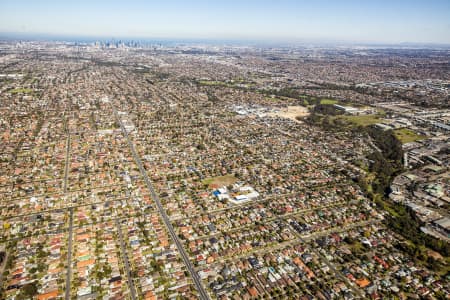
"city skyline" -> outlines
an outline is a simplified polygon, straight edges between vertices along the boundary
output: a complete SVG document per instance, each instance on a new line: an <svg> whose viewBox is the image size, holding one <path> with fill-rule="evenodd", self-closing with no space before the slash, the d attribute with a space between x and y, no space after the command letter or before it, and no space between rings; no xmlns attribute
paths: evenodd
<svg viewBox="0 0 450 300"><path fill-rule="evenodd" d="M392 4L388 1L377 1L377 3L360 3L356 1L340 1L336 3L329 1L317 1L313 3L286 0L275 3L249 0L244 3L233 1L210 3L206 1L191 1L187 3L179 0L160 3L152 1L135 1L124 3L117 1L97 1L93 4L86 1L69 2L48 0L37 3L30 1L0 1L0 36L5 34L32 35L40 34L64 36L78 36L114 38L152 38L234 40L287 41L291 42L306 41L320 42L329 41L364 43L427 43L450 44L450 20L450 3L446 1L396 1Z"/></svg>

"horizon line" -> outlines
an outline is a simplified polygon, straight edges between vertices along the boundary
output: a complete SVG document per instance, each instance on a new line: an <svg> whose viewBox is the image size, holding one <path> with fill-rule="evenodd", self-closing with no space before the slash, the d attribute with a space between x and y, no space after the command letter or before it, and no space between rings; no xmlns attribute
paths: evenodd
<svg viewBox="0 0 450 300"><path fill-rule="evenodd" d="M450 43L426 42L398 41L400 42L384 41L365 41L325 38L300 38L248 37L199 37L191 36L187 37L165 36L145 36L107 35L103 34L95 35L72 33L50 33L28 32L14 32L0 31L0 40L5 40L24 39L28 41L67 42L73 42L78 38L80 43L83 39L93 41L112 40L123 40L128 41L132 40L137 41L158 41L156 40L175 42L220 42L237 43L242 44L243 42L263 44L284 44L297 45L306 44L319 45L324 44L354 46L404 46L402 47L421 46L450 47Z"/></svg>

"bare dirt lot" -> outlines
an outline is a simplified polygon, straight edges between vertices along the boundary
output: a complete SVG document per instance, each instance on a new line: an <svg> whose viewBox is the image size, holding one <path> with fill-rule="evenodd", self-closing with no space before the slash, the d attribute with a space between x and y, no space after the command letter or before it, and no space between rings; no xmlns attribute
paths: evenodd
<svg viewBox="0 0 450 300"><path fill-rule="evenodd" d="M286 108L279 109L281 110L277 112L268 113L267 116L278 117L290 119L296 122L301 122L295 118L300 117L305 117L309 115L309 113L308 108L301 106L289 106Z"/></svg>

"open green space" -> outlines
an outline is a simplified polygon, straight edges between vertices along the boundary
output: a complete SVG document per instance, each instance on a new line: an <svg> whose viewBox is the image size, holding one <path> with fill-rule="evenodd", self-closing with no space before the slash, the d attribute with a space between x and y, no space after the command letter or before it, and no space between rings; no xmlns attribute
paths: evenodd
<svg viewBox="0 0 450 300"><path fill-rule="evenodd" d="M328 99L324 98L320 100L320 104L328 105L337 104L338 102L339 101L332 99Z"/></svg>
<svg viewBox="0 0 450 300"><path fill-rule="evenodd" d="M12 94L16 94L20 93L27 94L33 93L33 90L28 88L15 88L17 89L13 89L9 91Z"/></svg>
<svg viewBox="0 0 450 300"><path fill-rule="evenodd" d="M359 126L367 126L382 122L381 116L379 115L341 115L336 117L336 118L344 120Z"/></svg>
<svg viewBox="0 0 450 300"><path fill-rule="evenodd" d="M225 186L235 183L237 180L237 178L233 176L235 175L227 174L229 175L213 177L204 179L202 183L205 185L207 185L211 188L213 188Z"/></svg>
<svg viewBox="0 0 450 300"><path fill-rule="evenodd" d="M247 82L241 79L238 80L226 81L202 80L199 80L198 83L199 85L208 86L220 86L232 88L242 88L244 84L246 87L250 87L255 85L251 82Z"/></svg>
<svg viewBox="0 0 450 300"><path fill-rule="evenodd" d="M280 98L274 97L265 97L266 100L268 100L276 102L283 102L284 100Z"/></svg>
<svg viewBox="0 0 450 300"><path fill-rule="evenodd" d="M216 81L201 80L200 79L199 84L203 85L214 86L226 86L228 85L224 82L218 81Z"/></svg>
<svg viewBox="0 0 450 300"><path fill-rule="evenodd" d="M421 135L419 135L413 131L409 129L405 128L401 128L403 129L398 129L394 130L394 133L396 137L400 140L402 144L404 144L420 140L424 139L425 137Z"/></svg>

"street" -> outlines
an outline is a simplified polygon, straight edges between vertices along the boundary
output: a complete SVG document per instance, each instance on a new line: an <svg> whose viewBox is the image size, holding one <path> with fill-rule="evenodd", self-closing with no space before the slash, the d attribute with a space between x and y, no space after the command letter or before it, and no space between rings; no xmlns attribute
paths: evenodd
<svg viewBox="0 0 450 300"><path fill-rule="evenodd" d="M136 291L134 286L129 263L126 246L123 239L123 235L119 220L116 220L116 224L118 232L119 239L120 241L120 245L124 263L128 284L130 289L131 295L132 300L136 300Z"/></svg>
<svg viewBox="0 0 450 300"><path fill-rule="evenodd" d="M130 148L135 161L151 194L152 198L155 202L161 217L172 238L175 243L180 254L192 278L199 293L200 299L206 300L210 299L205 289L204 288L198 275L195 271L189 259L189 258L176 234L170 221L161 203L159 198L154 189L151 183L143 166L140 158L137 153L131 140L114 106L111 104L115 116L117 121L120 125L122 131L127 141Z"/></svg>

